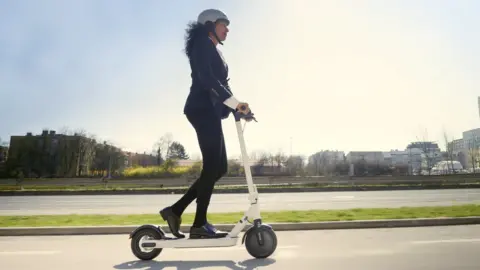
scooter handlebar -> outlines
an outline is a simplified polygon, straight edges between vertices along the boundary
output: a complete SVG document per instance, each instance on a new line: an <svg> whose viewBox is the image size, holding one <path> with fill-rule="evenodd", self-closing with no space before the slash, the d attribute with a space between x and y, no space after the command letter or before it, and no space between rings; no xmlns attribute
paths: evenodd
<svg viewBox="0 0 480 270"><path fill-rule="evenodd" d="M245 114L241 113L237 111L235 112L234 113L235 121L240 121L242 119L249 121L247 120L255 120L253 121L257 122L256 118L255 118L253 113L251 111L247 114ZM242 108L243 111L246 108Z"/></svg>

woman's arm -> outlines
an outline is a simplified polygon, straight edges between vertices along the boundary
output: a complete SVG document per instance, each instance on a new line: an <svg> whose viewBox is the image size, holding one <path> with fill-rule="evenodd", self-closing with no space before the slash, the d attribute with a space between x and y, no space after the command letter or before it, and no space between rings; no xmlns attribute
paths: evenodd
<svg viewBox="0 0 480 270"><path fill-rule="evenodd" d="M215 97L223 103L234 110L236 109L239 103L226 86L221 83L215 76L212 70L211 61L213 54L214 47L213 43L209 40L198 40L194 46L192 53L192 62L194 66L194 69L198 77L205 86L213 92Z"/></svg>

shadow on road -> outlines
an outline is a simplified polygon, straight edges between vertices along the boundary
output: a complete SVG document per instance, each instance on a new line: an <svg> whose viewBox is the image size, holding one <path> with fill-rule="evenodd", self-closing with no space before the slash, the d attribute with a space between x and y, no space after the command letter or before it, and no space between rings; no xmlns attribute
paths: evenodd
<svg viewBox="0 0 480 270"><path fill-rule="evenodd" d="M188 270L205 268L212 267L226 267L232 270L253 270L259 267L267 266L275 263L275 260L270 258L266 259L252 259L240 262L235 262L230 260L206 261L133 261L127 262L114 266L115 269L126 270L133 270L137 269L146 270L161 270L172 267L176 267L176 270Z"/></svg>

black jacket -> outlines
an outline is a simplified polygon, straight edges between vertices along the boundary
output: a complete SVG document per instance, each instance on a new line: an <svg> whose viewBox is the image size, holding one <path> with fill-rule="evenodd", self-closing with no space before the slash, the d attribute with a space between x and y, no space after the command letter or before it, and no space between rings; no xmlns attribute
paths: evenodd
<svg viewBox="0 0 480 270"><path fill-rule="evenodd" d="M228 84L228 67L217 50L215 45L211 39L206 35L196 36L191 52L189 60L192 72L191 74L192 82L189 93L184 108L184 113L201 113L202 110L213 109L220 118L224 119L228 117L230 113L234 110L222 103L233 95Z"/></svg>

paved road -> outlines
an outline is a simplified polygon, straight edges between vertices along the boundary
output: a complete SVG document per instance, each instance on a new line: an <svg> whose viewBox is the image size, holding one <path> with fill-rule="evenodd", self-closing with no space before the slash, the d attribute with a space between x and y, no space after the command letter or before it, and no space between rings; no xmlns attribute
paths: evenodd
<svg viewBox="0 0 480 270"><path fill-rule="evenodd" d="M480 203L480 189L463 189L461 190L435 190L401 191L343 192L284 193L268 194L260 194L260 202L263 211L321 209L334 209L384 207L419 206L450 205L472 203ZM48 214L121 214L150 213L157 213L159 209L172 203L178 199L181 195L108 195L102 196L98 195L88 196L28 196L0 197L0 215L25 215ZM248 194L214 194L209 212L215 212L245 211L248 206ZM196 206L194 201L185 212L194 212Z"/></svg>
<svg viewBox="0 0 480 270"><path fill-rule="evenodd" d="M253 260L242 245L228 248L194 249L165 250L152 262L139 262L130 251L129 240L126 235L31 237L0 237L0 269L29 270L33 269L42 270L104 270L108 269L129 270L160 270L223 269L238 270L269 269L283 270L292 269L313 270L324 269L347 270L453 270L480 270L480 226L453 226L449 227L409 228L369 230L308 231L288 232L278 232L279 244L276 252L267 260Z"/></svg>

